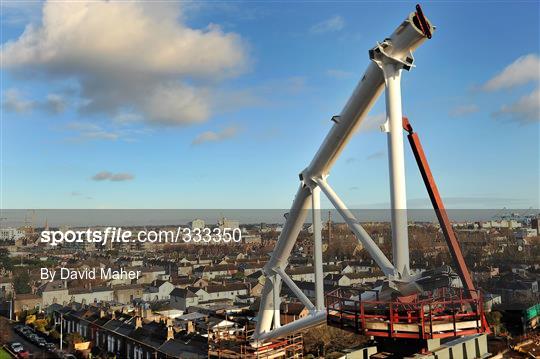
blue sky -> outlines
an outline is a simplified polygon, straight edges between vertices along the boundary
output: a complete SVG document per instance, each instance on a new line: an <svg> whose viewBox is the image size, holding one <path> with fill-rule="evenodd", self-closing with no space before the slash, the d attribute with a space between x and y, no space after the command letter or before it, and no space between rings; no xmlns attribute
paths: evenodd
<svg viewBox="0 0 540 359"><path fill-rule="evenodd" d="M298 185L298 173L306 167L330 128L332 115L338 114L369 63L368 50L389 35L414 8L414 2L377 3L373 2L290 2L68 3L6 2L2 4L2 208L288 208ZM403 74L403 109L420 135L441 193L450 208L539 208L539 75L539 2L438 2L424 4L424 12L438 28L432 39L415 52L416 68ZM329 181L350 207L380 208L389 205L386 135L370 127L385 111L382 97L371 111L369 120L347 147L330 174ZM411 207L425 208L428 200L410 150L406 147L407 191Z"/></svg>

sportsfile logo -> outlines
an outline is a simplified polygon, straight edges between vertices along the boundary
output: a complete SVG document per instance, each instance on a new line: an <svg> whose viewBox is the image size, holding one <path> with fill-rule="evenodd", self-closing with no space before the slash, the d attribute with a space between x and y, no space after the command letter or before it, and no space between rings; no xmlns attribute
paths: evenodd
<svg viewBox="0 0 540 359"><path fill-rule="evenodd" d="M227 243L234 242L238 243L242 241L242 231L238 228L199 228L177 227L176 230L140 230L134 235L132 231L122 229L122 227L107 227L102 230L91 230L93 229L79 230L56 231L46 230L42 231L40 237L40 242L55 246L65 243L95 243L104 246L108 243L178 243L182 242L189 243Z"/></svg>
<svg viewBox="0 0 540 359"><path fill-rule="evenodd" d="M103 230L94 230L90 229L84 230L79 230L55 231L45 230L41 232L40 241L42 243L46 243L52 246L56 246L63 243L101 243L101 245L105 245L109 242L124 243L131 243L132 232L128 230L124 230L120 227L108 227Z"/></svg>

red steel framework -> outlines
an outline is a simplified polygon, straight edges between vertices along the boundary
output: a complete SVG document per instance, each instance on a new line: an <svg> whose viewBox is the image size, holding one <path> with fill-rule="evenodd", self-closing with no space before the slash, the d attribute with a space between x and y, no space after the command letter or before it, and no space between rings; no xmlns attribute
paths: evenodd
<svg viewBox="0 0 540 359"><path fill-rule="evenodd" d="M464 288L442 288L417 296L397 298L391 301L367 301L361 301L359 292L358 299L339 290L330 293L326 296L327 324L366 335L394 338L425 339L442 338L490 332L483 310L483 303L481 294L475 287L463 256L461 248L453 229L431 171L418 135L414 131L407 117L403 117L403 128L407 133L409 142L445 239Z"/></svg>
<svg viewBox="0 0 540 359"><path fill-rule="evenodd" d="M484 315L482 297L479 293L475 293L473 300L467 290L459 288L442 288L425 294L422 298L418 297L409 302L403 302L398 299L391 301L382 301L376 300L364 301L355 298L361 298L360 292L355 296L349 291L339 289L330 293L326 296L327 316L327 324L363 335L392 338L423 339L443 338L469 335L486 332L485 322L481 319Z"/></svg>

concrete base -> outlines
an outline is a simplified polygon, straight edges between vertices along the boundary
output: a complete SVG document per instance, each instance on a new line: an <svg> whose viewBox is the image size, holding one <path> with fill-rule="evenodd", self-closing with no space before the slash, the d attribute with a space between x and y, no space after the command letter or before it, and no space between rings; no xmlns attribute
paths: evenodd
<svg viewBox="0 0 540 359"><path fill-rule="evenodd" d="M487 347L487 334L478 334L476 335L468 336L441 343L440 339L436 339L428 340L428 353L424 354L417 354L407 358L424 359L469 359L486 358L490 357Z"/></svg>
<svg viewBox="0 0 540 359"><path fill-rule="evenodd" d="M371 347L367 347L358 349L354 349L339 358L340 359L369 359L372 355L377 353L377 347L375 346L369 346Z"/></svg>

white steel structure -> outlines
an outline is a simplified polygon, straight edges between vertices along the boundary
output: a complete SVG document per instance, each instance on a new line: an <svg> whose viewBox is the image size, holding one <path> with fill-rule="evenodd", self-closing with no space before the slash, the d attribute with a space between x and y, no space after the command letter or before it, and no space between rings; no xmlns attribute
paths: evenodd
<svg viewBox="0 0 540 359"><path fill-rule="evenodd" d="M428 38L434 29L417 5L417 12L411 13L392 35L369 52L372 61L340 115L332 118L334 124L309 166L300 175L301 183L276 246L263 270L268 279L262 292L257 324L253 337L254 345L322 323L326 320L326 311L324 301L321 232L320 201L320 191L324 193L377 264L392 283L405 292L415 290L414 279L410 277L406 206L406 198L400 80L402 69L409 70L413 65L412 52ZM327 178L332 166L384 88L386 89L386 105L387 119L384 128L388 135L391 204L392 210L392 228L393 264L384 254L328 183ZM312 213L314 245L315 297L315 305L311 301L285 272L289 257L310 208ZM310 311L310 315L283 326L280 323L280 293L283 281Z"/></svg>

